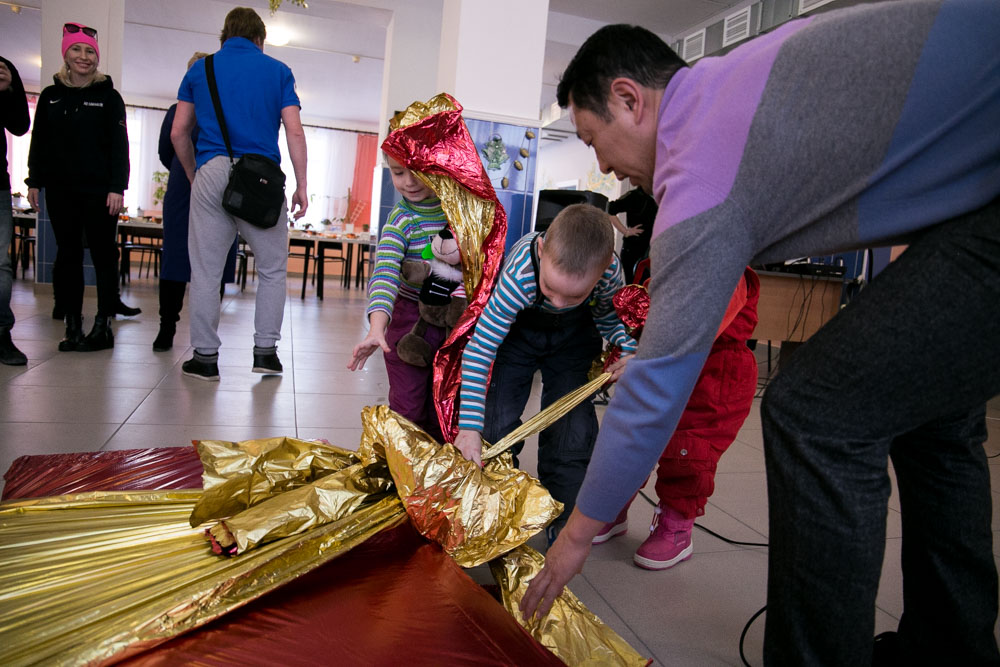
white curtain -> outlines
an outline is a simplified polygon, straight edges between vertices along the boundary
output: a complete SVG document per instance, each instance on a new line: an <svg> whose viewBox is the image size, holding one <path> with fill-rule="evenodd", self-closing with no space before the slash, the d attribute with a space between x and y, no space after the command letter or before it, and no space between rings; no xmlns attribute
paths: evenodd
<svg viewBox="0 0 1000 667"><path fill-rule="evenodd" d="M299 229L308 224L313 228L319 229L323 220L334 220L334 228L338 218L342 219L346 215L348 194L352 183L358 135L354 132L314 127L305 127L307 150L307 188L309 195L309 204L306 215L295 224ZM281 154L281 166L287 177L286 191L290 206L295 187L294 171L287 149L283 126L278 140Z"/></svg>
<svg viewBox="0 0 1000 667"><path fill-rule="evenodd" d="M130 215L137 216L140 210L147 211L154 209L162 209L162 201L154 207L153 196L156 187L153 181L154 171L168 171L159 161L158 152L158 143L161 126L166 114L165 110L132 107L126 107L129 147L130 174L128 188L125 193L124 202Z"/></svg>

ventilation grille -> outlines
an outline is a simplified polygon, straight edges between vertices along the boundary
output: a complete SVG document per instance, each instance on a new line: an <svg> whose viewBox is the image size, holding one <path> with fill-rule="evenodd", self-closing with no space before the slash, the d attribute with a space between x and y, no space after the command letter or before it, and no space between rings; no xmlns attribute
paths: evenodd
<svg viewBox="0 0 1000 667"><path fill-rule="evenodd" d="M798 10L797 15L801 15L819 7L835 1L836 0L798 0Z"/></svg>
<svg viewBox="0 0 1000 667"><path fill-rule="evenodd" d="M751 6L747 6L742 10L726 17L724 21L722 46L725 47L748 38L750 34Z"/></svg>
<svg viewBox="0 0 1000 667"><path fill-rule="evenodd" d="M702 57L705 55L705 28L695 33L684 38L683 45L683 59L689 63Z"/></svg>

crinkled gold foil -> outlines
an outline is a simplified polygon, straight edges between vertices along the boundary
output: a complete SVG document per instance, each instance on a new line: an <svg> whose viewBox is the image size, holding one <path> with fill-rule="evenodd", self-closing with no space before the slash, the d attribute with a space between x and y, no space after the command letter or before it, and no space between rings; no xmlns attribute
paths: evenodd
<svg viewBox="0 0 1000 667"><path fill-rule="evenodd" d="M541 554L527 546L521 546L490 562L490 568L500 588L503 605L533 637L569 665L617 665L635 667L648 665L651 661L641 656L623 639L596 616L566 587L555 601L546 617L525 622L519 610L519 604L530 582L542 568L544 560Z"/></svg>
<svg viewBox="0 0 1000 667"><path fill-rule="evenodd" d="M561 513L563 507L534 478L513 467L510 457L499 459L482 468L467 459L452 445L440 445L413 423L398 415L385 406L366 407L362 412L363 434L358 454L366 463L385 459L411 520L421 533L439 543L462 567L472 567L488 561L525 542Z"/></svg>
<svg viewBox="0 0 1000 667"><path fill-rule="evenodd" d="M417 177L435 192L440 199L442 208L446 215L459 246L463 269L464 286L467 294L474 294L482 275L485 255L482 249L484 241L489 234L495 213L495 202L477 197L448 176L418 172L414 172Z"/></svg>
<svg viewBox="0 0 1000 667"><path fill-rule="evenodd" d="M102 492L0 503L0 665L55 665L112 662L144 650L217 617L336 557L374 534L405 519L405 512L397 497L386 498L358 510L340 520L298 535L266 544L237 558L220 558L209 550L202 530L190 527L188 519L201 490L184 491Z"/></svg>
<svg viewBox="0 0 1000 667"><path fill-rule="evenodd" d="M358 463L347 468L328 474L320 479L300 487L276 495L222 522L209 530L224 547L230 545L229 538L237 545L237 553L241 553L262 543L289 536L342 518L357 510L361 505L391 491L393 486L384 466L379 466L383 475L371 474L371 467Z"/></svg>
<svg viewBox="0 0 1000 667"><path fill-rule="evenodd" d="M518 442L543 430L555 422L585 400L589 398L612 376L609 372L603 374L578 388L568 393L528 420L512 432L491 446L484 446L484 450L482 455L484 460L492 458L505 451Z"/></svg>
<svg viewBox="0 0 1000 667"><path fill-rule="evenodd" d="M332 472L357 463L358 459L354 452L323 442L284 437L237 442L204 440L195 444L204 467L203 480L204 492L191 516L191 526L197 526L208 520L229 517L268 498L275 493L298 487Z"/></svg>

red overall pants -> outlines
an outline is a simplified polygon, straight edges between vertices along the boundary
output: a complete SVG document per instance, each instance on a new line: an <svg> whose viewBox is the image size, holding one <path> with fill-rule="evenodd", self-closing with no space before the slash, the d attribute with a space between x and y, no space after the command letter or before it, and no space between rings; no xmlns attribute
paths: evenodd
<svg viewBox="0 0 1000 667"><path fill-rule="evenodd" d="M655 489L661 503L691 519L704 514L704 506L714 490L714 480L718 461L735 438L750 410L756 389L758 372L755 356L746 344L756 326L759 279L751 269L747 268L730 304L722 330L717 336L674 434L662 454L657 467Z"/></svg>

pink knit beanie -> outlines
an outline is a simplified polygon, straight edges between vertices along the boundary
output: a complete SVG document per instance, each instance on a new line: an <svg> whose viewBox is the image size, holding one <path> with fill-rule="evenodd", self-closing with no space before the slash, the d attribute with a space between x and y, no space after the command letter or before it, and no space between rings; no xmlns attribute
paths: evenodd
<svg viewBox="0 0 1000 667"><path fill-rule="evenodd" d="M100 54L97 39L97 35L96 30L78 23L68 23L63 26L62 53L64 60L67 51L73 44L82 43L90 46L96 51L99 60ZM69 26L74 26L78 29L74 32ZM87 34L93 31L93 35Z"/></svg>

